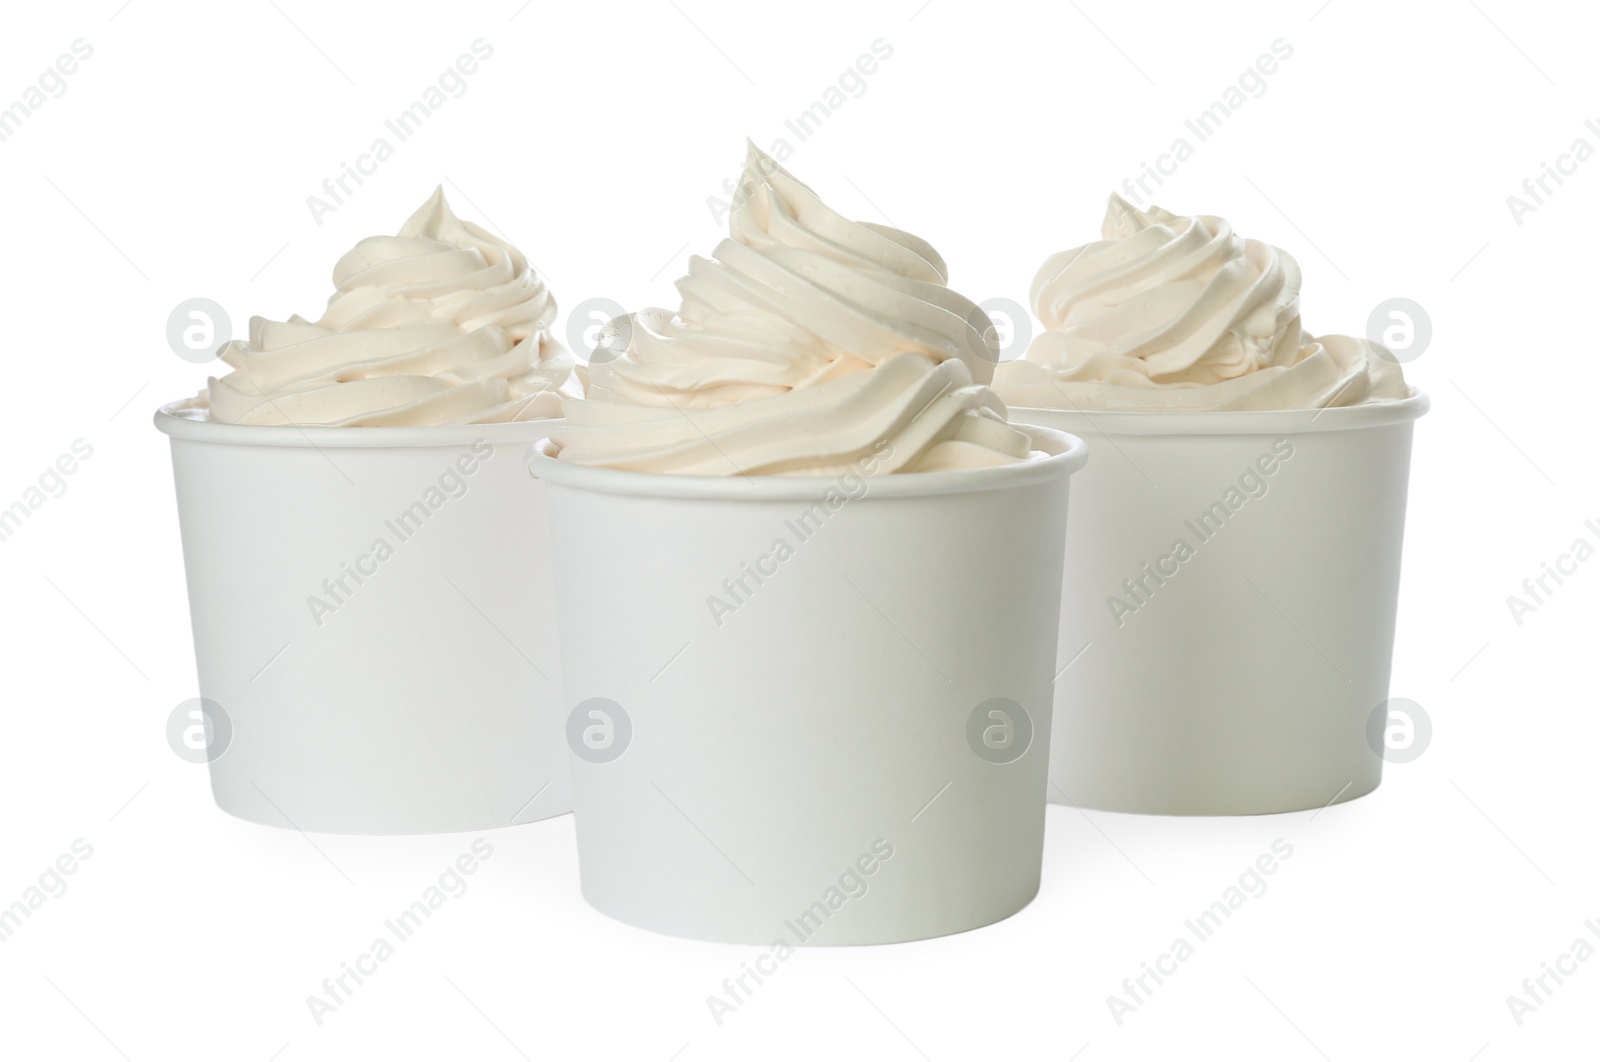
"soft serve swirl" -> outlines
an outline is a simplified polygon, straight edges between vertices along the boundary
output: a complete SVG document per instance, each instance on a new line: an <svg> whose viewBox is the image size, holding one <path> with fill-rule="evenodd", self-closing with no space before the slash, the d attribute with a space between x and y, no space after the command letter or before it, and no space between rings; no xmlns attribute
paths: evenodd
<svg viewBox="0 0 1600 1062"><path fill-rule="evenodd" d="M1029 456L1029 436L1006 423L1006 408L987 386L998 354L993 326L978 306L948 288L945 263L928 243L891 227L846 220L751 144L728 236L708 259L694 257L677 286L683 300L678 313L651 309L619 319L603 330L588 371L588 398L564 403L567 422L552 433L560 459L622 469L701 475L817 475L838 472L879 449L888 451L877 467L884 472L909 472L1009 464Z"/></svg>
<svg viewBox="0 0 1600 1062"><path fill-rule="evenodd" d="M547 331L557 308L544 282L518 249L452 214L440 187L395 235L364 238L335 264L335 290L320 321L311 322L295 315L284 323L252 317L248 339L227 343L218 356L235 371L211 381L203 399L212 420L249 425L402 426L510 421L559 416L560 399L578 394L572 356Z"/></svg>
<svg viewBox="0 0 1600 1062"><path fill-rule="evenodd" d="M995 389L1016 406L1113 410L1276 410L1341 406L1408 396L1398 363L1382 348L1364 339L1333 335L1314 338L1302 331L1299 303L1301 272L1291 255L1261 241L1241 239L1223 219L1209 216L1179 217L1156 206L1144 212L1113 195L1102 227L1103 240L1051 256L1037 274L1030 290L1035 312L1045 327L1022 358L996 371Z"/></svg>

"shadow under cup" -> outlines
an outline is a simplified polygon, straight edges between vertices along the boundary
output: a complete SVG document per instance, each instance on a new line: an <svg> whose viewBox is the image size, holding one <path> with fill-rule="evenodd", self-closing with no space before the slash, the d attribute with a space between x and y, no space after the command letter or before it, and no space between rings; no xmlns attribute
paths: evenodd
<svg viewBox="0 0 1600 1062"><path fill-rule="evenodd" d="M1388 700L1413 424L1429 407L1425 394L1401 400L1319 410L1214 412L1103 412L1013 408L1012 420L1075 432L1088 441L1095 458L1074 481L1074 506L1069 520L1049 799L1106 810L1171 814L1254 814L1315 808L1367 794L1380 783L1383 749L1372 744L1368 724Z"/></svg>
<svg viewBox="0 0 1600 1062"><path fill-rule="evenodd" d="M1082 441L1045 429L1030 429L1044 457L1001 468L872 476L690 477L595 468L559 461L545 443L531 455L530 472L549 486L582 891L589 904L619 921L680 937L768 946L889 943L964 931L1011 916L1037 894L1042 853L1050 706L1069 477L1086 459Z"/></svg>
<svg viewBox="0 0 1600 1062"><path fill-rule="evenodd" d="M263 824L334 833L393 834L480 830L570 811L546 512L542 490L529 488L524 462L529 445L549 432L552 422L388 428L264 427L213 423L178 402L156 413L156 426L170 437L201 697L225 721L207 750L215 800L229 814Z"/></svg>

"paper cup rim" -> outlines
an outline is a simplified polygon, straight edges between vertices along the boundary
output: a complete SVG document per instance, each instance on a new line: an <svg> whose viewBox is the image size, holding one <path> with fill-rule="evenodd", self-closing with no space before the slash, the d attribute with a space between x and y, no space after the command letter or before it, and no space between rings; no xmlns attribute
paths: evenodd
<svg viewBox="0 0 1600 1062"><path fill-rule="evenodd" d="M1430 409L1429 395L1414 387L1406 398L1348 406L1290 410L1099 410L1009 406L1014 421L1037 424L1029 418L1038 418L1068 430L1120 435L1275 435L1350 430L1413 422Z"/></svg>
<svg viewBox="0 0 1600 1062"><path fill-rule="evenodd" d="M836 489L839 476L698 476L622 470L561 461L552 455L553 441L544 437L529 450L528 467L531 477L555 484L603 493L664 498L708 499L730 501L815 500ZM900 498L977 492L1025 486L1067 477L1084 466L1088 457L1088 445L1077 436L1055 428L1013 422L1013 426L1027 433L1035 450L1043 451L1047 456L1004 466L873 476L869 498Z"/></svg>
<svg viewBox="0 0 1600 1062"><path fill-rule="evenodd" d="M369 427L337 427L306 425L244 425L213 421L187 399L168 403L158 408L153 418L156 429L176 439L233 445L302 448L404 448L465 446L483 440L492 443L534 443L547 436L551 426L561 418L545 418L499 423Z"/></svg>

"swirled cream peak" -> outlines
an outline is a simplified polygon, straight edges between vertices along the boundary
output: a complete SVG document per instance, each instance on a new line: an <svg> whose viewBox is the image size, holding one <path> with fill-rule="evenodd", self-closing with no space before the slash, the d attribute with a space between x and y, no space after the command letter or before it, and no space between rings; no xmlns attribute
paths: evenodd
<svg viewBox="0 0 1600 1062"><path fill-rule="evenodd" d="M1012 405L1053 408L1222 410L1320 408L1407 397L1408 391L1393 355L1365 339L1333 335L1314 338L1302 330L1300 311L1301 269L1288 253L1262 242L1239 237L1223 219L1209 216L1179 217L1156 206L1144 212L1113 195L1104 221L1102 240L1051 256L1037 274L1030 289L1034 309L1045 328L1021 359L998 368L994 388Z"/></svg>
<svg viewBox="0 0 1600 1062"><path fill-rule="evenodd" d="M589 367L588 398L563 404L567 421L552 434L561 459L625 469L702 475L823 474L844 470L871 454L879 472L903 472L1006 464L1028 457L1029 437L1007 423L1005 407L987 386L998 354L993 326L980 308L946 286L945 263L928 243L891 227L847 220L751 144L729 229L710 259L691 257L689 273L676 284L683 300L679 311L647 310L616 320L604 330Z"/></svg>
<svg viewBox="0 0 1600 1062"><path fill-rule="evenodd" d="M226 343L219 357L235 371L210 381L205 400L213 420L250 425L401 426L524 420L559 416L560 399L578 394L572 356L548 332L557 308L545 284L520 251L451 211L440 187L395 235L364 238L336 263L333 278L336 288L320 321L293 316L286 323L252 317L248 339Z"/></svg>

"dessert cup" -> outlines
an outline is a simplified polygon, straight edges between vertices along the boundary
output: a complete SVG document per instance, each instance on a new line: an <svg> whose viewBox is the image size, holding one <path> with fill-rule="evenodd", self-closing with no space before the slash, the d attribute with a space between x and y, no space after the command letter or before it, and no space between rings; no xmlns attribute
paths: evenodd
<svg viewBox="0 0 1600 1062"><path fill-rule="evenodd" d="M332 833L387 834L478 830L552 816L570 810L548 536L542 489L526 484L525 453L555 421L411 427L318 427L248 426L210 421L184 402L158 411L155 425L170 436L201 696L226 712L233 736L210 763L213 794L223 811L257 823Z"/></svg>
<svg viewBox="0 0 1600 1062"><path fill-rule="evenodd" d="M1313 808L1361 796L1380 784L1382 760L1366 738L1369 716L1388 698L1413 422L1429 408L1427 396L1415 391L1406 399L1316 410L1165 413L1012 408L1012 421L1074 432L1088 443L1096 458L1074 482L1074 504L1069 522L1051 757L1051 801L1107 810L1169 814L1256 814Z"/></svg>
<svg viewBox="0 0 1600 1062"><path fill-rule="evenodd" d="M1086 459L1082 441L1046 428L1027 429L1041 457L1001 467L887 475L707 477L625 471L558 460L549 442L532 452L529 471L548 485L582 892L592 907L622 922L676 936L750 944L874 944L925 938L972 929L1008 917L1030 902L1038 888L1068 478Z"/></svg>

